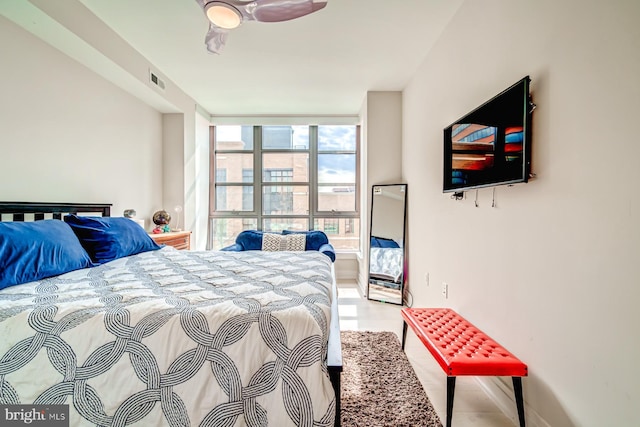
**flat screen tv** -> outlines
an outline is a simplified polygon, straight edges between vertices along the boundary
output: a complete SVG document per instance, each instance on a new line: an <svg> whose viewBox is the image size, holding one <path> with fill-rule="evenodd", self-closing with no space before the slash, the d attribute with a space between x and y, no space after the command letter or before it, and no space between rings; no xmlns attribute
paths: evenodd
<svg viewBox="0 0 640 427"><path fill-rule="evenodd" d="M444 129L444 169L443 192L462 192L470 189L527 182L530 174L531 139L531 106L529 91L530 78L527 76Z"/></svg>

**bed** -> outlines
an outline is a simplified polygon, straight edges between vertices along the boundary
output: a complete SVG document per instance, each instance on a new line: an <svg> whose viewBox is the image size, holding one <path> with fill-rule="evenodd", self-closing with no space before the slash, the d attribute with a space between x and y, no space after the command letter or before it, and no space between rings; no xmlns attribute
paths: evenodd
<svg viewBox="0 0 640 427"><path fill-rule="evenodd" d="M404 252L403 248L399 246L397 242L391 239L372 236L370 240L370 265L369 272L370 278L378 280L389 281L399 285L402 278L404 264L403 262Z"/></svg>
<svg viewBox="0 0 640 427"><path fill-rule="evenodd" d="M74 426L168 425L173 426L324 426L339 425L341 358L335 277L331 260L320 252L260 252L179 251L169 246L128 255L66 273L0 289L0 404L69 404L69 422ZM0 203L0 222L56 219L110 216L110 204Z"/></svg>

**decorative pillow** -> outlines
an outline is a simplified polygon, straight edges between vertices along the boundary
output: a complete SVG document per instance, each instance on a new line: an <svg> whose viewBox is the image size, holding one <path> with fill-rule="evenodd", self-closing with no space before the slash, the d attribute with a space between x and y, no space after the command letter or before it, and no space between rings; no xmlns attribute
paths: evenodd
<svg viewBox="0 0 640 427"><path fill-rule="evenodd" d="M93 261L100 264L124 257L161 248L145 231L140 225L128 218L120 217L95 217L91 216L83 217L72 215L66 215L64 219L71 227Z"/></svg>
<svg viewBox="0 0 640 427"><path fill-rule="evenodd" d="M306 235L302 234L293 234L283 235L271 233L264 233L262 243L262 251L305 251L306 239Z"/></svg>
<svg viewBox="0 0 640 427"><path fill-rule="evenodd" d="M50 219L33 222L6 222L0 223L0 289L10 286L33 281L69 272L75 270L95 266L69 226L62 221Z"/></svg>
<svg viewBox="0 0 640 427"><path fill-rule="evenodd" d="M305 250L319 250L324 244L328 244L329 242L328 238L324 232L319 230L301 231L283 230L282 234L286 235L301 234L306 236L306 241Z"/></svg>

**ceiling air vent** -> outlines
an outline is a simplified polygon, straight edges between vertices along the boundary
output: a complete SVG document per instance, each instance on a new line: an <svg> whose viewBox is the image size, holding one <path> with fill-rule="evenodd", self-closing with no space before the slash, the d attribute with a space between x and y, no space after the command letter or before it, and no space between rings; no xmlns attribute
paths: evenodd
<svg viewBox="0 0 640 427"><path fill-rule="evenodd" d="M164 81L159 78L153 71L149 71L150 78L150 82L159 88L164 91L165 89L165 85Z"/></svg>

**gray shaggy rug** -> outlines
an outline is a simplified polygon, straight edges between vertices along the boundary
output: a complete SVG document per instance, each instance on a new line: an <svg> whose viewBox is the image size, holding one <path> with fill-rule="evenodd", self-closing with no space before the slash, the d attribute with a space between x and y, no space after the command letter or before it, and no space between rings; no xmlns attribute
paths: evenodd
<svg viewBox="0 0 640 427"><path fill-rule="evenodd" d="M402 427L442 427L441 422L405 354L396 335L390 332L341 331L343 359L343 371L341 377L341 427L360 427L383 426Z"/></svg>

